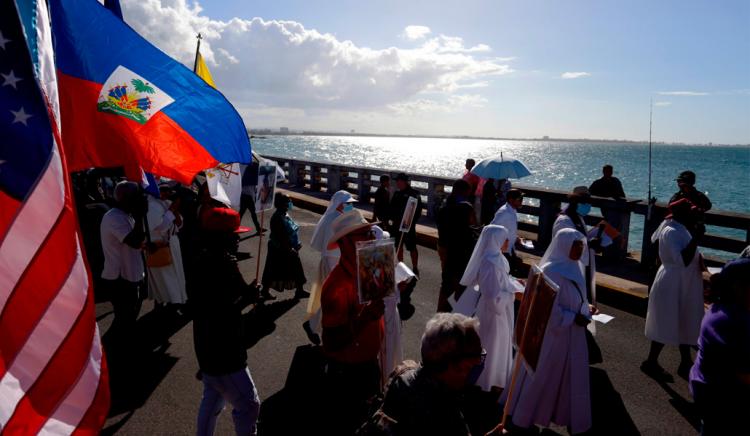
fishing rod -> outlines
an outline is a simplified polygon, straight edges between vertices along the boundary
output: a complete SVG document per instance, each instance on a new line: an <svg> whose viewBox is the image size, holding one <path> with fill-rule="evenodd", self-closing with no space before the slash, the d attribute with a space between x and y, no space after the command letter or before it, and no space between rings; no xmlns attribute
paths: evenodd
<svg viewBox="0 0 750 436"><path fill-rule="evenodd" d="M653 105L653 100L651 97L650 102L649 131L649 142L648 165L648 199L647 220L651 220L652 209L655 202L655 198L652 198L652 136L652 127Z"/></svg>

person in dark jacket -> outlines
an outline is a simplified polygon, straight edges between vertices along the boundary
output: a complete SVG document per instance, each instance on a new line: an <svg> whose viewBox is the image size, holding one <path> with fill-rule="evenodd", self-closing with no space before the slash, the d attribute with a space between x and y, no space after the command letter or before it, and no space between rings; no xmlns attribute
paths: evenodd
<svg viewBox="0 0 750 436"><path fill-rule="evenodd" d="M698 214L695 229L698 233L705 233L705 213L712 208L712 204L710 200L706 195L695 188L696 176L694 172L688 170L681 172L675 180L679 189L670 199L669 204L673 203L683 198L688 199L691 203L697 207Z"/></svg>
<svg viewBox="0 0 750 436"><path fill-rule="evenodd" d="M204 386L203 395L199 411L197 426L197 435L213 435L216 420L227 401L233 408L232 414L236 435L255 435L260 403L257 391L247 364L247 356L243 339L241 306L237 303L247 285L238 269L234 255L237 251L238 237L237 233L250 230L240 226L240 217L236 211L226 208L212 208L203 214L201 224L204 234L199 255L199 263L205 271L191 299L194 317L193 324L194 346L199 368L199 376Z"/></svg>
<svg viewBox="0 0 750 436"><path fill-rule="evenodd" d="M486 180L482 188L481 209L481 221L483 225L490 224L500 206L499 204L498 191L495 185L495 180L491 178Z"/></svg>
<svg viewBox="0 0 750 436"><path fill-rule="evenodd" d="M476 218L473 207L469 200L472 188L468 182L462 179L458 179L454 182L452 191L442 208L438 212L437 220L438 234L438 252L441 260L442 272L442 279L438 302L438 311L445 312L452 310L447 300L450 295L456 293L460 294L464 289L459 283L471 256L476 240L473 229L476 224Z"/></svg>
<svg viewBox="0 0 750 436"><path fill-rule="evenodd" d="M391 235L396 238L396 246L401 248L397 254L399 261L403 261L403 248L405 247L410 253L412 264L412 269L417 276L419 276L416 225L422 213L423 206L420 193L411 187L408 175L404 173L397 174L396 181L398 191L395 192L391 201L391 215L392 221ZM417 207L407 232L400 232L399 229L410 197L415 197L417 200Z"/></svg>
<svg viewBox="0 0 750 436"><path fill-rule="evenodd" d="M390 203L391 199L390 186L390 176L386 175L380 175L380 185L374 195L374 204L372 221L380 221L386 229L390 224Z"/></svg>

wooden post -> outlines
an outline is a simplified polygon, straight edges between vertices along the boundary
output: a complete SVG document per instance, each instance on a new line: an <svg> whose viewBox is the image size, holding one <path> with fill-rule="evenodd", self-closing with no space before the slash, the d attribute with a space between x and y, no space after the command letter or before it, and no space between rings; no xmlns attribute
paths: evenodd
<svg viewBox="0 0 750 436"><path fill-rule="evenodd" d="M300 179L300 164L293 160L288 161L288 177L290 185L296 186L297 187L301 186Z"/></svg>
<svg viewBox="0 0 750 436"><path fill-rule="evenodd" d="M255 277L256 284L260 285L259 279L260 259L261 261L262 246L263 234L262 230L264 225L264 220L265 210L261 210L261 216L260 223L261 225L259 230L258 228L259 238L258 249L256 269L256 279Z"/></svg>
<svg viewBox="0 0 750 436"><path fill-rule="evenodd" d="M334 193L341 190L341 173L339 168L328 167L327 178L327 187L328 193Z"/></svg>
<svg viewBox="0 0 750 436"><path fill-rule="evenodd" d="M651 217L649 220L648 214L644 215L644 228L642 237L641 260L641 265L649 268L655 265L658 254L656 249L656 245L651 242L651 237L653 233L662 221L665 213L653 206Z"/></svg>
<svg viewBox="0 0 750 436"><path fill-rule="evenodd" d="M540 199L539 214L538 224L537 249L546 249L552 240L552 229L560 209L560 203L547 196L542 196Z"/></svg>

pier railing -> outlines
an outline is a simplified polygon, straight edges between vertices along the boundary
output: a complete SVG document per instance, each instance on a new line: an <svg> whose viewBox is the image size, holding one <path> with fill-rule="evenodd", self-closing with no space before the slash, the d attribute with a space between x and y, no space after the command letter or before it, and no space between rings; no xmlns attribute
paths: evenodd
<svg viewBox="0 0 750 436"><path fill-rule="evenodd" d="M354 193L360 202L370 204L381 175L389 175L393 180L398 172L393 170L293 159L275 156L265 156L278 162L285 172L290 185L312 191L335 192L342 189ZM623 238L621 249L625 252L632 237L630 227L631 219L643 219L643 234L639 235L641 264L651 265L656 259L655 247L650 242L651 235L666 214L666 203L657 203L652 206L650 216L647 200L630 198L619 200L592 196L591 204L595 208L607 208L609 214L618 214L620 222L619 229ZM532 218L519 221L519 229L536 235L535 248L545 250L552 238L552 226L561 209L562 204L567 202L568 192L518 184L513 186L524 191L526 198L534 199L523 206L519 212ZM699 244L703 247L737 254L750 244L750 214L713 210L706 213L706 225L743 231L745 240L708 232ZM430 219L434 219L436 212L450 192L451 186L455 179L415 173L409 173L412 187L421 193L425 209L423 213ZM603 218L591 215L586 217L587 224L596 225Z"/></svg>

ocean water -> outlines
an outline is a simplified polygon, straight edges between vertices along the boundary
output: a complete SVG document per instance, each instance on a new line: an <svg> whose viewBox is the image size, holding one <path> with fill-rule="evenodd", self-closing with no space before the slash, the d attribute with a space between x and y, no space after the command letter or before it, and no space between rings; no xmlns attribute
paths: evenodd
<svg viewBox="0 0 750 436"><path fill-rule="evenodd" d="M588 185L601 175L601 167L607 163L614 166L614 175L620 179L627 195L634 198L646 198L648 190L648 143L611 143L522 140L490 140L470 139L337 136L292 136L255 137L251 142L257 153L308 160L367 166L449 177L461 177L465 158L481 159L502 154L523 161L532 172L531 176L521 179L519 183L541 187L569 190L578 185ZM750 213L750 147L730 146L698 146L657 144L652 147L652 194L659 201L667 201L677 189L674 179L683 170L693 170L697 176L696 187L710 197L714 209ZM640 244L641 219L633 218L631 244ZM721 229L712 229L708 231L744 238L744 232Z"/></svg>

